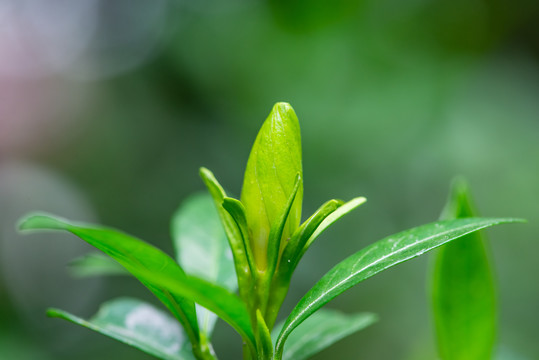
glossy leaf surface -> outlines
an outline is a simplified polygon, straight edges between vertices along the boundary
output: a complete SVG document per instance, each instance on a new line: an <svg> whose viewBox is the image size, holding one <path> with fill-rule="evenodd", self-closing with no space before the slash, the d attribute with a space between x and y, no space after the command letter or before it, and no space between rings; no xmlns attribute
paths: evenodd
<svg viewBox="0 0 539 360"><path fill-rule="evenodd" d="M484 360L491 359L496 335L496 292L486 245L481 232L474 232L440 248L435 255L435 262L433 270L432 297L433 310L440 357L445 360ZM475 216L467 184L462 180L457 180L453 185L449 199L441 218L448 219L463 218Z"/></svg>
<svg viewBox="0 0 539 360"><path fill-rule="evenodd" d="M287 294L292 275L299 261L304 248L307 241L327 216L333 212L344 203L339 200L330 200L324 204L298 228L285 246L276 272L272 280L270 296L266 313L268 322L271 326L277 317L280 308Z"/></svg>
<svg viewBox="0 0 539 360"><path fill-rule="evenodd" d="M90 329L134 347L159 358L169 360L194 360L190 344L185 334L177 322L165 313L149 304L136 299L126 298L120 298L104 303L100 308L97 314L87 321L83 319L64 311L56 309L48 309L47 316L61 318Z"/></svg>
<svg viewBox="0 0 539 360"><path fill-rule="evenodd" d="M116 261L105 255L97 253L90 253L71 261L68 265L68 270L73 276L80 277L100 276L121 275L129 275L129 273Z"/></svg>
<svg viewBox="0 0 539 360"><path fill-rule="evenodd" d="M171 295L167 289L154 285L152 277L164 274L176 278L184 278L185 274L174 260L157 248L141 240L114 229L80 223L70 222L64 219L46 214L37 214L26 217L19 225L20 230L64 230L72 233L105 253L115 260L153 292L184 326L191 340L197 343L199 338L199 334L194 302L185 298Z"/></svg>
<svg viewBox="0 0 539 360"><path fill-rule="evenodd" d="M369 326L377 321L377 315L370 313L345 314L335 310L325 309L320 309L296 328L290 335L287 341L284 349L283 360L302 360L310 358L313 355L320 352L342 339L352 334ZM274 340L278 337L280 330L284 324L282 323L277 325L272 333Z"/></svg>
<svg viewBox="0 0 539 360"><path fill-rule="evenodd" d="M301 183L301 178L298 172L295 180L295 184L287 202L284 207L280 216L275 223L272 224L269 235L267 253L268 265L267 272L269 276L273 276L275 271L281 250L284 246L281 242L284 233L284 229L288 218L289 218L290 212Z"/></svg>
<svg viewBox="0 0 539 360"><path fill-rule="evenodd" d="M281 263L281 267L286 263L291 264L288 260L292 260L300 254L310 236L312 235L325 218L343 204L343 201L333 199L323 204L317 211L306 220L301 225L295 232L286 246L281 257L286 261Z"/></svg>
<svg viewBox="0 0 539 360"><path fill-rule="evenodd" d="M191 276L187 276L182 278L173 278L166 275L153 276L149 273L148 276L152 276L153 283L160 287L165 288L172 294L185 297L191 299L197 303L213 312L226 322L230 324L242 337L248 343L246 344L254 349L255 340L251 326L248 312L244 302L236 295L224 288L215 284L210 283L205 280Z"/></svg>
<svg viewBox="0 0 539 360"><path fill-rule="evenodd" d="M212 198L209 193L194 194L186 199L173 216L171 226L173 241L176 253L176 259L186 273L199 277L220 285L233 292L237 290L237 283L232 254L224 231ZM201 331L208 335L212 332L216 319L216 315L201 307L197 307L197 314Z"/></svg>
<svg viewBox="0 0 539 360"><path fill-rule="evenodd" d="M115 259L155 294L184 325L191 341L198 341L198 326L194 309L194 301L219 315L238 331L250 345L254 346L254 340L250 326L248 314L244 304L238 297L227 290L219 286L198 278L186 276L175 261L158 249L142 241L112 229L72 223L65 220L47 215L34 215L26 218L20 224L20 230L36 230L40 229L65 230L71 232Z"/></svg>
<svg viewBox="0 0 539 360"><path fill-rule="evenodd" d="M240 294L244 300L248 295L246 292L250 286L251 272L247 255L247 250L243 239L242 232L235 220L223 205L228 196L211 171L205 168L200 168L200 175L208 189L213 199L221 220L221 222L227 236L233 255ZM234 208L239 211L241 209Z"/></svg>
<svg viewBox="0 0 539 360"><path fill-rule="evenodd" d="M239 200L229 197L225 197L222 202L222 206L229 214L234 221L241 235L241 240L243 247L247 261L251 273L255 273L256 267L249 240L249 234L248 230L246 217L245 213L245 209L243 205Z"/></svg>
<svg viewBox="0 0 539 360"><path fill-rule="evenodd" d="M273 224L277 222L294 188L296 176L299 172L300 178L299 188L290 212L283 234L284 239L288 239L298 226L301 218L301 208L303 195L301 141L298 119L291 106L286 103L276 103L257 136L253 146L247 163L240 201L245 205L248 226L251 237L253 250L257 265L261 269L265 269L267 265L266 254L270 230Z"/></svg>
<svg viewBox="0 0 539 360"><path fill-rule="evenodd" d="M278 339L276 349L277 359L280 359L286 339L291 332L295 328L312 314L334 298L351 287L372 276L393 266L415 257L457 238L475 231L498 224L522 221L515 219L470 218L436 222L411 229L385 238L359 251L338 264L332 269L319 281L314 286L299 302L288 317Z"/></svg>

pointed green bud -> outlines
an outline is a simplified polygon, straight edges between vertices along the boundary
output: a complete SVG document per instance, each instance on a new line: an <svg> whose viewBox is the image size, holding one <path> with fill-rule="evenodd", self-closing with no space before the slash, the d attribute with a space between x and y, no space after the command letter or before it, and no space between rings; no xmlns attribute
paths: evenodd
<svg viewBox="0 0 539 360"><path fill-rule="evenodd" d="M300 130L297 117L291 106L287 103L276 103L258 134L248 159L241 196L241 201L245 207L250 239L257 267L264 271L267 266L267 255L268 239L271 227L278 221L294 188L296 179L299 173L301 181L282 234L281 241L286 241L300 224L303 193L301 143Z"/></svg>

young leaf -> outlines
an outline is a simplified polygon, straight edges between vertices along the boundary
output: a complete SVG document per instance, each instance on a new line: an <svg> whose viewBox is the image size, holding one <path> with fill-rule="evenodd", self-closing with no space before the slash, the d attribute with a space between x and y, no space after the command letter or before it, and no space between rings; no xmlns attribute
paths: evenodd
<svg viewBox="0 0 539 360"><path fill-rule="evenodd" d="M20 230L36 230L40 229L65 230L71 232L116 260L155 294L179 320L184 326L193 346L197 347L200 339L194 306L194 302L198 303L221 317L237 330L249 345L254 348L254 339L250 325L249 315L244 304L238 297L222 287L209 283L201 279L186 276L181 268L167 255L158 249L138 239L112 229L72 223L47 215L34 215L26 217L19 225Z"/></svg>
<svg viewBox="0 0 539 360"><path fill-rule="evenodd" d="M78 277L84 277L112 275L129 275L129 273L116 261L105 255L97 253L90 253L72 260L68 265L68 270L71 275Z"/></svg>
<svg viewBox="0 0 539 360"><path fill-rule="evenodd" d="M432 295L433 311L440 357L445 360L484 360L491 359L496 335L496 299L495 288L489 258L484 240L480 232L474 232L440 248L436 254L433 272ZM450 196L442 215L443 219L467 218L475 215L467 185L462 179L454 182Z"/></svg>
<svg viewBox="0 0 539 360"><path fill-rule="evenodd" d="M282 210L281 214L275 223L272 224L269 235L268 242L267 256L268 262L267 274L272 277L276 268L281 248L281 241L283 234L283 232L293 204L301 183L301 178L298 172L296 176L295 184L287 202Z"/></svg>
<svg viewBox="0 0 539 360"><path fill-rule="evenodd" d="M287 294L291 278L294 271L302 257L308 248L319 235L339 219L359 206L367 200L361 196L344 203L339 200L331 200L322 205L317 211L298 228L285 248L276 275L273 280L271 295L269 299L266 320L271 325L275 321L279 309Z"/></svg>
<svg viewBox="0 0 539 360"><path fill-rule="evenodd" d="M263 316L259 309L256 310L257 330L257 345L258 355L259 359L271 359L273 355L273 349L271 337L268 327L267 327Z"/></svg>
<svg viewBox="0 0 539 360"><path fill-rule="evenodd" d="M362 197L357 197L345 203L329 214L321 223L307 240L304 246L296 260L295 259L296 264L318 236L324 232L328 228L345 215L347 214L366 202L366 198Z"/></svg>
<svg viewBox="0 0 539 360"><path fill-rule="evenodd" d="M287 267L291 268L291 261L299 255L307 242L307 241L323 221L326 218L339 207L343 205L343 201L332 199L323 204L314 214L301 224L301 226L295 231L287 245L285 246L282 257L282 261L280 264L280 268ZM284 272L281 269L280 272Z"/></svg>
<svg viewBox="0 0 539 360"><path fill-rule="evenodd" d="M250 246L248 230L246 217L245 213L245 209L243 205L239 200L229 197L225 197L222 202L222 206L231 216L240 232L244 250L247 260L251 274L255 273L256 267L252 250Z"/></svg>
<svg viewBox="0 0 539 360"><path fill-rule="evenodd" d="M377 321L377 315L370 313L346 314L333 310L320 309L296 328L287 340L285 350L283 356L283 360L302 360L310 358L313 355L324 350L333 344L350 335L369 326ZM284 323L279 323L272 332L272 337L277 338Z"/></svg>
<svg viewBox="0 0 539 360"><path fill-rule="evenodd" d="M250 295L248 292L251 286L251 276L250 263L248 259L248 249L246 249L246 243L244 243L242 233L235 220L225 208L223 205L227 196L224 190L218 182L212 172L205 168L200 168L200 175L214 200L215 205L219 214L222 224L227 236L233 255L239 289L241 297L247 301Z"/></svg>
<svg viewBox="0 0 539 360"><path fill-rule="evenodd" d="M301 146L300 130L297 117L290 105L286 103L277 103L264 123L258 134L253 146L247 163L240 201L245 205L248 226L251 236L252 246L256 262L259 269L265 270L267 266L267 256L268 238L271 227L279 218L294 188L296 175L299 173L302 179ZM298 226L301 218L301 206L303 195L303 186L301 179L299 187L281 238L288 239Z"/></svg>
<svg viewBox="0 0 539 360"><path fill-rule="evenodd" d="M276 319L280 308L287 294L292 275L299 261L299 256L306 242L325 218L343 204L341 200L330 200L324 204L295 231L290 240L285 246L276 272L272 280L266 313L266 320L269 326L272 326Z"/></svg>
<svg viewBox="0 0 539 360"><path fill-rule="evenodd" d="M119 298L102 304L97 314L87 321L67 312L56 309L48 309L47 316L61 318L95 331L141 350L156 357L167 360L191 360L195 359L190 349L190 345L183 331L177 322L166 314L149 304L136 299L126 298Z"/></svg>
<svg viewBox="0 0 539 360"><path fill-rule="evenodd" d="M276 350L276 360L281 359L284 343L290 334L298 325L332 299L358 283L376 274L393 266L415 257L457 238L475 231L498 224L523 221L518 219L504 218L499 219L477 218L469 218L437 222L410 229L383 239L359 251L338 264L319 280L298 303L287 319L277 341Z"/></svg>
<svg viewBox="0 0 539 360"><path fill-rule="evenodd" d="M211 196L206 193L192 195L186 199L175 213L171 223L171 230L176 253L176 259L185 272L218 284L233 292L237 290L237 283L232 254L224 231ZM201 331L208 336L211 334L216 320L216 315L201 307L197 307L197 314Z"/></svg>

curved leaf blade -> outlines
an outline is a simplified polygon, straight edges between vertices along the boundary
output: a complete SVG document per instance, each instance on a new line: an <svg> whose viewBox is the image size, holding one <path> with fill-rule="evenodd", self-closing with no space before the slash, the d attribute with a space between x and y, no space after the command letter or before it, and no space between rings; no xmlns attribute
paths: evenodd
<svg viewBox="0 0 539 360"><path fill-rule="evenodd" d="M185 200L174 214L171 223L171 230L177 261L186 273L191 274L222 286L233 292L237 290L237 283L232 254L217 211L210 194L200 193L191 196ZM213 329L216 319L216 315L204 308L197 306L197 314L201 331L209 336Z"/></svg>
<svg viewBox="0 0 539 360"><path fill-rule="evenodd" d="M284 250L282 256L283 262L281 262L280 267L284 267L286 264L290 264L292 260L301 253L307 241L324 220L328 216L344 203L339 200L333 199L326 202L307 219L301 225L294 233Z"/></svg>
<svg viewBox="0 0 539 360"><path fill-rule="evenodd" d="M90 319L86 320L61 310L55 309L48 309L47 316L60 318L82 326L107 336L159 358L167 360L194 360L195 358L190 350L190 345L185 334L177 322L165 313L149 304L139 300L130 298L119 298L102 304L97 314Z"/></svg>
<svg viewBox="0 0 539 360"><path fill-rule="evenodd" d="M276 350L276 358L281 359L284 343L294 328L332 299L360 282L380 272L400 263L418 256L450 241L472 232L495 225L505 223L519 222L523 220L508 218L493 219L485 218L470 218L437 222L410 229L383 239L359 251L338 264L319 280L299 302L288 317L277 341Z"/></svg>
<svg viewBox="0 0 539 360"><path fill-rule="evenodd" d="M180 321L184 327L193 345L198 344L199 336L198 326L194 309L194 301L220 316L242 335L248 345L254 347L254 339L247 310L244 304L238 297L222 287L208 282L204 280L186 276L180 267L167 255L158 249L142 241L112 229L104 228L72 223L47 215L35 215L25 218L18 227L22 230L52 229L69 231L96 247L115 259L155 294Z"/></svg>
<svg viewBox="0 0 539 360"><path fill-rule="evenodd" d="M203 279L192 276L188 276L181 278L177 278L171 277L165 274L159 274L152 277L153 283L163 288L165 288L172 294L190 299L213 312L230 325L237 331L253 350L255 347L255 338L251 326L249 314L245 303L236 295L230 292L226 289L218 285L210 283Z"/></svg>
<svg viewBox="0 0 539 360"><path fill-rule="evenodd" d="M130 275L119 263L107 256L99 253L90 253L83 256L76 258L69 262L68 266L68 270L71 275L77 277L107 276L124 275Z"/></svg>
<svg viewBox="0 0 539 360"><path fill-rule="evenodd" d="M256 316L257 324L256 322L257 330L257 350L258 354L257 354L260 359L272 359L273 355L273 349L271 337L270 332L266 324L263 316L259 309L256 309Z"/></svg>
<svg viewBox="0 0 539 360"><path fill-rule="evenodd" d="M225 197L222 202L222 206L229 214L234 221L240 233L243 246L243 250L245 254L249 268L252 274L256 272L256 266L252 252L249 240L248 230L246 217L245 213L245 209L243 205L239 200L229 197Z"/></svg>
<svg viewBox="0 0 539 360"><path fill-rule="evenodd" d="M285 246L271 284L271 288L267 311L267 321L270 327L274 323L279 311L288 291L292 275L300 259L300 256L307 241L326 217L344 203L342 201L333 199L325 203L298 228Z"/></svg>
<svg viewBox="0 0 539 360"><path fill-rule="evenodd" d="M44 230L64 230L72 233L111 257L120 264L155 294L164 305L168 308L184 327L191 341L194 345L199 343L199 330L195 310L195 306L192 300L171 295L166 289L153 284L153 276L159 274L166 274L172 277L184 278L185 274L175 261L159 249L141 240L114 229L80 223L70 222L64 219L47 214L32 214L21 220L18 227L21 231Z"/></svg>
<svg viewBox="0 0 539 360"><path fill-rule="evenodd" d="M297 195L297 193L301 184L301 177L299 173L296 175L294 187L280 215L272 225L269 233L267 253L267 258L268 266L266 271L268 276L272 277L276 269L283 244L282 239L285 225L288 220L292 206Z"/></svg>
<svg viewBox="0 0 539 360"><path fill-rule="evenodd" d="M300 253L298 260L296 262L301 258L317 237L337 221L347 214L366 202L368 200L364 197L357 197L345 203L340 206L334 211L329 214L324 219L316 229L309 237Z"/></svg>
<svg viewBox="0 0 539 360"><path fill-rule="evenodd" d="M202 167L199 172L201 177L213 199L224 229L228 239L231 250L232 250L240 294L247 302L249 295L248 290L251 285L251 272L248 257L248 251L242 237L241 230L236 223L236 221L224 207L223 205L228 196L211 171Z"/></svg>
<svg viewBox="0 0 539 360"><path fill-rule="evenodd" d="M485 242L481 232L474 232L440 248L435 255L435 261L432 274L432 300L433 312L439 351L441 358L449 360L466 360L471 359L484 360L491 359L496 336L496 294L489 256ZM450 196L442 215L446 219L465 218L475 215L468 187L464 180L456 180L453 185Z"/></svg>
<svg viewBox="0 0 539 360"><path fill-rule="evenodd" d="M345 314L338 311L327 309L320 309L296 328L287 340L285 350L283 356L283 360L304 360L324 350L335 343L348 336L371 325L377 321L378 317L372 313L367 313ZM271 337L277 338L284 323L276 325Z"/></svg>

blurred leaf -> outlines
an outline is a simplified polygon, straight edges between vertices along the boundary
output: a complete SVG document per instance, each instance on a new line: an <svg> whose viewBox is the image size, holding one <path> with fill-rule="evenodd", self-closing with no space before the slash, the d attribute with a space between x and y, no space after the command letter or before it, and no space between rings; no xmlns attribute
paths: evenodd
<svg viewBox="0 0 539 360"><path fill-rule="evenodd" d="M185 200L173 216L171 225L173 241L175 247L177 261L186 272L222 286L233 292L237 290L237 283L232 254L224 231L212 198L208 193L194 195ZM197 314L201 331L208 335L212 332L216 319L216 315L202 307L197 307Z"/></svg>
<svg viewBox="0 0 539 360"><path fill-rule="evenodd" d="M129 275L129 272L117 262L109 257L98 253L90 253L72 260L68 265L69 272L74 276L79 277L103 276L108 275Z"/></svg>
<svg viewBox="0 0 539 360"><path fill-rule="evenodd" d="M322 351L333 344L350 335L369 326L378 320L377 315L370 313L345 314L338 311L326 309L320 309L296 328L290 335L287 340L285 350L283 356L283 360L302 360L307 359L313 355ZM272 337L276 340L284 323L279 323L272 332Z"/></svg>
<svg viewBox="0 0 539 360"><path fill-rule="evenodd" d="M504 218L495 219L483 218L471 218L437 222L410 229L387 237L359 251L338 264L319 280L299 302L288 317L277 341L276 350L276 358L281 359L284 343L289 335L298 325L328 302L351 287L372 276L393 266L418 256L450 241L472 232L498 224L523 221L518 219Z"/></svg>
<svg viewBox="0 0 539 360"><path fill-rule="evenodd" d="M185 328L190 340L196 344L199 340L199 332L194 303L191 299L187 299L171 295L167 289L154 285L153 277L165 274L180 279L185 277L184 272L172 258L153 246L143 241L113 229L86 224L70 222L64 219L46 214L29 215L20 222L19 226L20 230L65 230L70 232L107 254L115 260L140 281L161 300L164 305L169 309Z"/></svg>
<svg viewBox="0 0 539 360"><path fill-rule="evenodd" d="M340 22L354 16L357 12L362 1L358 0L334 0L330 1L326 0L269 0L272 11L276 19L286 28L300 32L309 31L325 27L332 24Z"/></svg>
<svg viewBox="0 0 539 360"><path fill-rule="evenodd" d="M268 239L271 227L278 221L295 187L295 182L298 172L300 177L299 187L282 235L282 239L288 239L299 225L303 195L302 165L300 129L297 117L290 105L286 103L277 103L263 124L254 143L247 163L241 196L241 201L245 207L248 227L251 238L251 244L258 269L267 269L267 263Z"/></svg>
<svg viewBox="0 0 539 360"><path fill-rule="evenodd" d="M134 347L159 358L169 360L191 360L195 359L190 349L190 345L183 331L176 321L158 309L149 304L136 299L126 298L119 298L102 304L97 314L87 321L62 310L54 309L48 309L47 316L61 318L90 329Z"/></svg>
<svg viewBox="0 0 539 360"><path fill-rule="evenodd" d="M481 232L474 232L440 248L436 254L433 272L432 297L433 311L440 356L445 360L484 360L491 359L496 335L496 293L489 258ZM468 186L461 178L454 182L448 202L442 214L443 219L464 218L474 216L475 212L472 207Z"/></svg>

